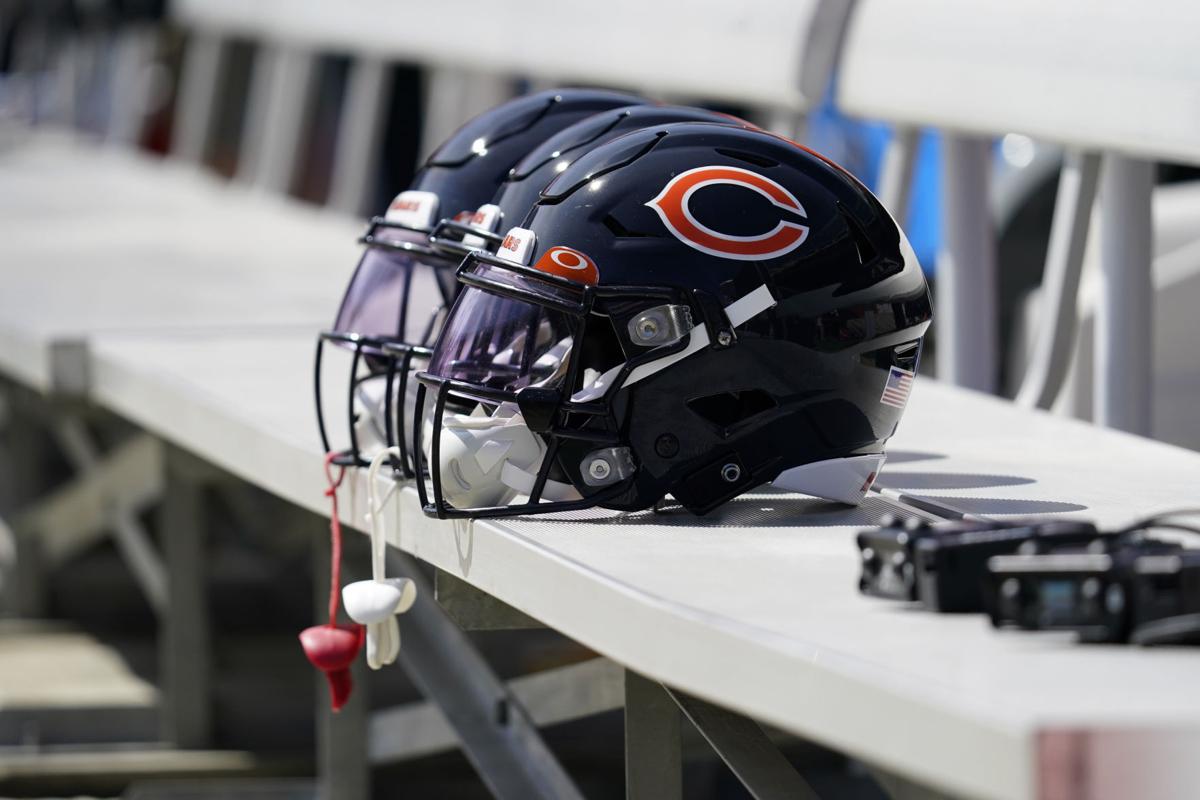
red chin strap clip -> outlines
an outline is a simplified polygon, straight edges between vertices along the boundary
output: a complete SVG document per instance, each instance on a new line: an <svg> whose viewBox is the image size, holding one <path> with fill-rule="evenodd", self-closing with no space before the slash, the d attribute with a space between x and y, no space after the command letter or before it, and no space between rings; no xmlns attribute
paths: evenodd
<svg viewBox="0 0 1200 800"><path fill-rule="evenodd" d="M302 647L309 661L326 676L331 691L331 709L338 712L348 700L353 688L350 669L364 642L364 628L358 624L337 624L340 597L342 541L337 492L345 476L345 468L339 465L336 479L333 473L335 453L328 453L324 465L328 486L325 495L331 499L331 567L328 623L307 628L299 636Z"/></svg>

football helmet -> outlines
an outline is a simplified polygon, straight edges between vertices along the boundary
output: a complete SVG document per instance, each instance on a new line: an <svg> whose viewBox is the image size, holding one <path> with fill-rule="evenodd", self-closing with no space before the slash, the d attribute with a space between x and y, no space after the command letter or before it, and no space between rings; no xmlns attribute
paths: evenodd
<svg viewBox="0 0 1200 800"><path fill-rule="evenodd" d="M698 515L762 483L846 503L860 502L884 460L884 447L901 418L933 311L926 280L903 232L871 192L842 168L791 141L761 131L708 123L677 123L635 131L587 152L546 186L521 227L509 229L496 253L469 252L457 274L463 286L419 381L413 436L423 510L436 517L499 516L600 507L625 511L652 507L667 494Z"/></svg>
<svg viewBox="0 0 1200 800"><path fill-rule="evenodd" d="M462 258L448 256L430 246L428 236L443 214L469 220L472 210L491 198L514 164L545 138L599 111L645 102L626 93L585 89L544 91L508 102L474 118L443 143L422 166L409 189L398 194L383 216L373 218L361 241L366 247L342 300L333 327L319 334L314 366L318 428L326 453L332 450L322 399L322 358L326 341L352 350L346 405L349 444L338 449L337 464L367 466L373 453L387 446L398 446L403 454L396 466L411 475L406 436L395 426L393 406L399 398L413 399L406 383L412 363L428 358L433 337L458 289L453 273ZM491 227L481 224L474 229L479 236L494 237Z"/></svg>

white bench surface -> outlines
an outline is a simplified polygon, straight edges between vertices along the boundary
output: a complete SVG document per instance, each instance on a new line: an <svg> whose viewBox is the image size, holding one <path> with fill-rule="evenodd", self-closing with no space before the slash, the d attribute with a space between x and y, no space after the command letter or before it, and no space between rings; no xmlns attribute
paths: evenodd
<svg viewBox="0 0 1200 800"><path fill-rule="evenodd" d="M852 14L841 58L838 103L846 112L867 117L992 135L1014 131L1051 141L1193 163L1200 163L1200 125L1196 88L1200 83L1200 54L1194 35L1200 28L1200 5L1191 0L1158 0L1150 4L1086 0L976 0L967 3L956 0L858 0Z"/></svg>
<svg viewBox="0 0 1200 800"><path fill-rule="evenodd" d="M993 632L980 616L940 617L858 595L855 532L892 507L877 495L857 511L769 491L743 497L701 520L681 515L577 513L560 518L451 523L425 519L408 488L389 523L394 543L639 672L938 787L974 796L1005 798L1045 796L1052 781L1085 772L1094 797L1169 797L1200 779L1194 752L1200 741L1200 650L1079 646L1067 636ZM327 514L311 394L313 338L338 298L357 255L352 237L359 229L301 210L268 224L269 206L230 192L205 201L206 224L167 253L196 249L187 269L158 272L122 267L121 241L102 220L82 221L96 235L96 261L84 272L70 266L71 247L23 232L26 227L52 235L67 225L30 215L29 221L4 225L3 252L36 261L39 270L5 270L21 291L0 297L0 371L36 383L23 371L56 336L87 336L93 400L183 447L301 506ZM881 484L983 514L1070 513L1116 526L1146 512L1191 504L1200 480L1200 454L1015 408L999 401L919 379ZM289 232L311 253L329 251L309 267L253 246L268 229ZM362 519L362 475L344 496L347 522ZM126 246L131 264L163 241L149 235ZM341 388L331 384L334 427Z"/></svg>
<svg viewBox="0 0 1200 800"><path fill-rule="evenodd" d="M557 518L459 523L427 520L416 507L414 490L406 489L399 518L388 517L394 543L629 667L706 698L945 789L986 797L1031 797L1074 759L1083 759L1092 778L1107 777L1094 797L1166 796L1197 776L1196 760L1165 755L1200 744L1200 693L1191 686L1200 664L1198 650L1080 646L1065 635L994 632L982 616L938 616L858 595L855 533L890 507L878 496L854 511L791 495L761 492L739 499L707 517L581 512ZM882 483L982 514L1069 512L1113 526L1144 512L1183 505L1200 478L1200 454L1016 408L990 398L919 379ZM246 340L233 337L100 337L93 348L95 399L139 424L298 504L327 514L311 400L312 335L277 334ZM361 483L342 494L347 521L361 520L364 492Z"/></svg>
<svg viewBox="0 0 1200 800"><path fill-rule="evenodd" d="M265 327L310 327L329 324L361 248L356 242L364 223L324 212L316 208L232 187L179 165L48 135L0 152L0 262L5 282L0 297L0 369L38 388L46 389L52 381L51 349L57 344L81 342L100 331L243 330Z"/></svg>

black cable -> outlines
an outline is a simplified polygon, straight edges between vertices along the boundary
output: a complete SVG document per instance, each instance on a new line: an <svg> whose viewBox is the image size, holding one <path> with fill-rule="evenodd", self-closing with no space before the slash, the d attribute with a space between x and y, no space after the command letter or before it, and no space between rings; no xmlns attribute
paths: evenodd
<svg viewBox="0 0 1200 800"><path fill-rule="evenodd" d="M1139 520L1115 532L1117 535L1154 527L1164 527L1158 523L1167 522L1179 517L1200 516L1200 508L1184 508L1163 512L1159 512ZM1185 527L1184 529L1200 533L1200 528Z"/></svg>
<svg viewBox="0 0 1200 800"><path fill-rule="evenodd" d="M1144 526L1139 530L1148 530L1163 529L1189 532L1195 534L1200 535L1200 526L1195 526L1165 521L1163 521Z"/></svg>

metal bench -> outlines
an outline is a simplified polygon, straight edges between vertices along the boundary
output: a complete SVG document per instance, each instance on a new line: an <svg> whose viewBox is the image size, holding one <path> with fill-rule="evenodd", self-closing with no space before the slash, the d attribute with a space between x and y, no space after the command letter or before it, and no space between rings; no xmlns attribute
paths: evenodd
<svg viewBox="0 0 1200 800"><path fill-rule="evenodd" d="M517 79L627 82L677 98L701 97L750 103L792 134L798 113L824 90L848 5L844 2L760 3L744 8L712 6L686 20L710 46L716 37L739 70L714 62L702 46L682 58L651 46L672 37L681 20L669 9L637 8L640 25L631 33L614 16L588 22L594 49L544 35L557 54L544 59L497 36L463 48L463 8L437 10L400 35L373 23L393 8L366 2L345 4L333 23L323 2L261 5L179 2L172 6L174 20L189 32L170 158L165 164L123 151L106 152L62 133L13 134L3 158L13 184L11 219L22 234L5 243L12 258L40 264L0 316L0 369L29 387L52 396L70 395L122 414L98 395L101 382L93 347L106 335L128 343L170 340L181 352L197 342L232 343L228 355L244 366L273 355L274 336L293 335L310 351L311 330L326 319L354 260L353 237L341 221L318 219L314 212L268 198L290 186L318 53L347 52L352 60L333 171L330 206L361 214L377 156L390 59L432 63L423 139L434 142L471 112L507 97ZM162 617L165 737L183 747L203 747L211 731L197 486L207 480L183 454L146 436L110 453L100 453L71 408L51 415L81 474L70 495L53 495L21 517L22 582L37 597L33 555L62 557L107 528L114 528L131 568ZM506 691L434 605L412 618L430 645L413 647L406 666L437 704L488 784L502 796L564 796L574 791L541 744L532 724L612 707L622 674L600 665L532 678L512 689L530 707L521 736L489 725L495 709L463 702L482 686L502 700ZM244 449L248 458L233 473L279 494L282 475L313 480L308 392L279 409L269 429L247 429L228 419L207 430L210 437ZM195 170L207 148L223 60L233 37L259 41L234 185L226 188ZM322 726L321 759L327 796L352 798L364 794L362 707ZM386 760L443 746L437 725L410 747L396 744L394 732L430 714L421 708L397 711L372 723L372 759ZM72 87L78 75L78 42L68 38L34 53L26 72ZM531 2L521 9L480 6L469 14L485 30L502 31L514 16L559 25L563 10ZM164 554L157 555L131 514L157 501L168 537ZM264 473L255 461L261 453L277 459L280 430L286 442L302 429L304 446ZM74 122L76 94L63 92L49 121ZM36 554L47 541L41 529L67 526L69 544ZM582 701L557 701L551 687L566 682L585 686ZM212 362L204 381L221 383L232 365ZM102 276L115 299L95 304L95 277ZM274 395L279 387L242 384L238 390ZM133 113L143 105L129 97L116 105ZM178 406L179 422L204 417ZM464 679L444 680L473 664ZM142 398L162 397L165 385Z"/></svg>
<svg viewBox="0 0 1200 800"><path fill-rule="evenodd" d="M945 516L1063 514L1119 525L1146 511L1178 505L1200 475L1200 454L1040 412L935 382L919 380L877 491L861 509L847 510L800 497L770 492L753 493L702 519L675 514L582 512L551 519L452 523L427 519L418 511L414 490L406 489L386 516L392 543L650 679L851 754L891 772L950 793L999 798L1050 797L1074 769L1099 797L1169 797L1194 779L1194 760L1146 753L1177 753L1200 740L1193 694L1176 690L1200 664L1200 654L1074 645L1066 635L998 633L981 617L920 614L857 595L854 532L890 511L941 508ZM99 338L94 349L94 394L98 401L210 462L255 479L293 503L320 512L325 504L316 468L320 457L306 409L281 410L268 398L246 401L238 387L249 381L299 395L307 385L308 339L281 335L265 345L271 367L236 359L238 341ZM629 762L637 769L639 749L671 729L671 712L647 729L628 731ZM346 524L361 524L362 475L344 510ZM631 790L653 783L675 767L665 760L644 776L631 772ZM197 381L214 364L226 365L221 382ZM370 729L385 742L387 727L382 722Z"/></svg>
<svg viewBox="0 0 1200 800"><path fill-rule="evenodd" d="M1074 647L1064 637L996 635L978 618L942 618L900 610L855 594L853 531L896 509L920 515L1065 513L1115 524L1178 502L1200 476L1200 455L1113 432L1106 432L928 381L919 381L879 490L856 511L772 492L753 493L701 521L673 514L612 516L594 511L556 519L442 523L421 516L411 490L399 493L387 518L396 558L413 575L410 555L612 659L501 683L427 592L405 621L403 665L436 704L366 713L360 701L322 725L323 792L338 799L366 796L366 766L444 748L451 730L494 793L502 797L573 796L576 791L541 742L536 726L625 705L630 797L680 797L680 724L685 715L757 796L804 796L809 790L750 718L853 754L903 790L906 780L947 792L998 798L1051 797L1082 774L1096 797L1164 797L1195 782L1198 707L1191 694L1176 692L1200 666L1197 654ZM184 167L107 154L34 139L0 161L0 176L23 174L41 212L21 217L21 196L14 192L2 253L51 264L22 278L22 299L0 305L0 372L40 392L77 395L142 427L150 444L150 481L101 488L110 518L87 514L82 528L125 527L145 584L161 586L169 738L184 746L203 747L211 725L202 594L203 549L196 458L316 514L328 514L310 405L312 332L328 316L354 259L349 223L194 177L186 163L204 150L203 140L177 143ZM180 110L187 131L204 131L225 37L271 37L272 47L253 81L260 151L242 164L242 186L281 188L313 52L342 49L356 55L337 168L333 206L361 212L360 186L374 156L354 148L377 134L383 63L402 58L451 66L444 83L464 87L451 112L426 111L427 126L463 114L474 69L536 78L628 82L671 95L739 99L792 113L811 103L826 83L847 6L843 2L691 6L684 19L643 3L632 39L617 18L588 18L586 42L535 35L571 22L562 6L530 2L500 10L482 3L415 10L410 28L374 24L393 7L380 1L253 3L183 1L173 9L192 31ZM119 517L152 480L169 539L158 568ZM92 241L99 257L132 235L123 259L109 267L121 305L93 304L81 288L78 255ZM681 23L722 41L723 60L706 48L675 50L664 60L652 45L677 39ZM87 203L63 188L80 176L100 196L133 174L127 204ZM328 548L319 518L297 516L294 529L314 543L315 575ZM361 524L366 477L357 474L343 507L346 524ZM220 268L233 269L255 298L233 298L210 283ZM87 481L95 457L68 425L63 438ZM184 287L195 314L155 305L168 286ZM960 146L966 183L976 187L982 143ZM114 227L130 213L146 214L155 234ZM503 35L515 26L547 51L511 45ZM185 237L162 232L180 213L196 223ZM77 212L78 234L53 212L60 201ZM58 233L68 237L53 265L45 257ZM287 257L266 252L279 236L290 241ZM463 20L476 20L485 36L463 37ZM290 292L287 305L265 301L283 286ZM855 13L883 13L863 0ZM846 87L859 85L847 60Z"/></svg>

